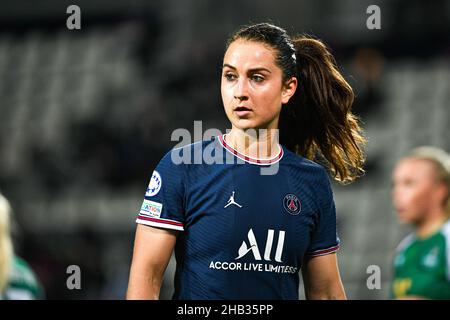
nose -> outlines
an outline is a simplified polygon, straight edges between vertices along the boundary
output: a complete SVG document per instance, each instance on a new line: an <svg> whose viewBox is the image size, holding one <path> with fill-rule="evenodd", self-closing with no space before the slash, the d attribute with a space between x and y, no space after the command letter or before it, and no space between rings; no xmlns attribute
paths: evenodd
<svg viewBox="0 0 450 320"><path fill-rule="evenodd" d="M243 76L238 81L234 89L234 98L240 101L243 101L248 100L248 92L247 83Z"/></svg>

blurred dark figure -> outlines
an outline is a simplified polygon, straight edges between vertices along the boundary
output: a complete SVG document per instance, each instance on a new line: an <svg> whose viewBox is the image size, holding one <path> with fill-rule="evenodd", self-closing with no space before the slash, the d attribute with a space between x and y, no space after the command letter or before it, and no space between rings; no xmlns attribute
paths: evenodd
<svg viewBox="0 0 450 320"><path fill-rule="evenodd" d="M353 75L356 79L355 88L356 94L356 98L352 108L356 114L365 119L369 113L379 113L382 100L382 88L380 87L382 74L384 65L384 59L380 52L376 49L367 47L367 48L358 48L352 60L354 73Z"/></svg>

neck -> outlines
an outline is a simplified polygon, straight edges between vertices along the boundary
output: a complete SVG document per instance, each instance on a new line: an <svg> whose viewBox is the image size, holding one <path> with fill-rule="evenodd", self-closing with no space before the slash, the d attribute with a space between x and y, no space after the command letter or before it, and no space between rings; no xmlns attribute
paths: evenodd
<svg viewBox="0 0 450 320"><path fill-rule="evenodd" d="M429 217L415 224L416 230L415 232L418 238L425 238L432 235L433 234L438 231L445 222L447 218L443 210L442 209L438 209L434 214L430 214Z"/></svg>
<svg viewBox="0 0 450 320"><path fill-rule="evenodd" d="M278 155L281 147L279 144L278 133L278 129L265 129L245 130L233 127L226 137L227 143L233 147L234 149L247 156L254 158L262 159L267 158L267 159L272 158Z"/></svg>

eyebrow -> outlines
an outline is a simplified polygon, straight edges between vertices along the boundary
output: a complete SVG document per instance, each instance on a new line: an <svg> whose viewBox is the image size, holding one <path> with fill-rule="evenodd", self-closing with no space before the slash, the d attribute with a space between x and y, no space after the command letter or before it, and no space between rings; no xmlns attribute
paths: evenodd
<svg viewBox="0 0 450 320"><path fill-rule="evenodd" d="M265 72L271 73L271 71L266 68L262 67L259 67L255 68L249 69L250 72L267 71ZM233 66L226 63L223 66L223 68L227 67L234 70L237 70L237 68Z"/></svg>

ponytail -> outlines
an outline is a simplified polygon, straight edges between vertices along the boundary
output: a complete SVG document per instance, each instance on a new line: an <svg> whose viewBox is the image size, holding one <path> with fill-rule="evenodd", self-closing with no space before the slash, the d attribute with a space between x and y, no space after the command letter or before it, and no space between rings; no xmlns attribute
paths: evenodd
<svg viewBox="0 0 450 320"><path fill-rule="evenodd" d="M365 159L363 154L362 147L366 142L356 116L350 112L354 99L354 94L352 89L337 69L335 60L325 45L320 41L307 36L301 36L293 39L295 49L298 86L296 92L287 105L283 106L280 116L280 141L290 150L309 159L321 162L330 169L331 173L335 179L341 182L351 182L364 173L363 164Z"/></svg>

